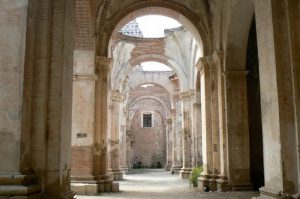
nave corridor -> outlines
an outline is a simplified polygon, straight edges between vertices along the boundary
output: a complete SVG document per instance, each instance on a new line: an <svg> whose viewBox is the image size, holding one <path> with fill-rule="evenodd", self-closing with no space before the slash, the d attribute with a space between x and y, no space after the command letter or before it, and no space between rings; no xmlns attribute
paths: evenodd
<svg viewBox="0 0 300 199"><path fill-rule="evenodd" d="M124 176L124 180L119 181L120 185L120 192L110 193L102 193L97 196L78 196L77 199L95 199L99 198L104 199L158 199L156 198L165 199L224 199L228 198L233 199L250 199L254 196L258 196L258 192L209 192L211 193L200 192L196 190L198 188L189 188L188 180L183 180L177 175L171 175L170 172L167 172L163 169L134 169L136 170L131 170L129 174Z"/></svg>

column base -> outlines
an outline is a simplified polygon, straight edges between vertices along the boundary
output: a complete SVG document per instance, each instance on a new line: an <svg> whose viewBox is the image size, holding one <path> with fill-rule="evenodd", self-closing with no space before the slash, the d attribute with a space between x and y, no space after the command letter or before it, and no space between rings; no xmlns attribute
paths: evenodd
<svg viewBox="0 0 300 199"><path fill-rule="evenodd" d="M165 170L167 171L171 171L172 164L169 163L165 165Z"/></svg>
<svg viewBox="0 0 300 199"><path fill-rule="evenodd" d="M124 173L122 174L127 175L129 172L129 167L121 167L120 170Z"/></svg>
<svg viewBox="0 0 300 199"><path fill-rule="evenodd" d="M189 179L192 171L192 168L182 168L179 173L180 173L180 177L183 179Z"/></svg>
<svg viewBox="0 0 300 199"><path fill-rule="evenodd" d="M118 183L114 182L113 181L112 176L108 175L96 176L90 175L90 178L87 178L87 176L72 176L71 185L71 190L79 194L88 195L94 195L98 193L105 192L114 192L119 191Z"/></svg>
<svg viewBox="0 0 300 199"><path fill-rule="evenodd" d="M37 183L36 176L32 174L33 175L23 175L19 173L11 173L9 174L1 174L0 177L0 193L1 199L4 198L16 198L33 199L40 198L41 188L41 186Z"/></svg>
<svg viewBox="0 0 300 199"><path fill-rule="evenodd" d="M217 185L218 175L214 174L210 175L211 178L209 180L209 191L217 191Z"/></svg>
<svg viewBox="0 0 300 199"><path fill-rule="evenodd" d="M223 175L219 175L217 181L217 190L221 192L225 192L230 190L229 187L228 183L228 179L227 176Z"/></svg>
<svg viewBox="0 0 300 199"><path fill-rule="evenodd" d="M285 199L294 199L292 198L296 199L300 198L300 194L290 194L282 193L282 191L278 191L274 190L264 187L263 187L259 189L260 193L260 196L258 197L253 197L253 199L272 199L276 198Z"/></svg>
<svg viewBox="0 0 300 199"><path fill-rule="evenodd" d="M211 177L210 178L210 174L202 172L200 175L200 177L198 179L198 187L200 190L201 191L207 192L209 191L210 183L209 181Z"/></svg>
<svg viewBox="0 0 300 199"><path fill-rule="evenodd" d="M177 165L173 165L171 168L171 174L177 174L178 175L182 167L183 166Z"/></svg>
<svg viewBox="0 0 300 199"><path fill-rule="evenodd" d="M117 170L109 170L108 174L111 176L112 176L113 180L116 181L123 180L123 172L119 169Z"/></svg>

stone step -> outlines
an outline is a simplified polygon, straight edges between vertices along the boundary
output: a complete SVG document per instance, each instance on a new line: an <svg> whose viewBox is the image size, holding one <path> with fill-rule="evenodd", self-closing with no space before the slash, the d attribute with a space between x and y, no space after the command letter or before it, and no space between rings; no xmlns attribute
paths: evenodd
<svg viewBox="0 0 300 199"><path fill-rule="evenodd" d="M0 186L3 185L25 185L36 184L36 176L32 174L28 175L18 174L0 174Z"/></svg>
<svg viewBox="0 0 300 199"><path fill-rule="evenodd" d="M41 189L40 185L31 185L27 186L23 185L0 185L0 196L23 196L30 195L35 193L39 193Z"/></svg>

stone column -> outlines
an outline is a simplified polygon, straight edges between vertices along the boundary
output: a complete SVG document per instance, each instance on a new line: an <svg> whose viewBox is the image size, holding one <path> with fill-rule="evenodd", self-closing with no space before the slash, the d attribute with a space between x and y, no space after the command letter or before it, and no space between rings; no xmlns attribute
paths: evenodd
<svg viewBox="0 0 300 199"><path fill-rule="evenodd" d="M108 161L109 172L113 177L114 180L119 180L123 179L123 174L121 170L120 169L120 141L119 137L120 133L120 104L123 100L124 99L124 95L118 91L117 90L113 90L112 92L111 90L111 130L108 135L108 153L109 163Z"/></svg>
<svg viewBox="0 0 300 199"><path fill-rule="evenodd" d="M120 167L124 174L127 174L129 169L127 162L127 125L126 127L127 121L126 123L127 117L127 112L123 107L123 112L121 120L121 129L120 134L121 132L120 139L120 143L121 145L120 150L121 154L120 159Z"/></svg>
<svg viewBox="0 0 300 199"><path fill-rule="evenodd" d="M181 126L181 116L180 118L181 110L180 112L181 107L180 103L180 99L179 95L175 95L174 98L175 109L171 109L172 123L173 143L172 162L171 173L174 174L179 174L179 172L182 166L182 162L181 158L182 154L181 145L181 136L180 138L181 132L180 134Z"/></svg>
<svg viewBox="0 0 300 199"><path fill-rule="evenodd" d="M216 66L217 72L218 97L219 113L219 130L220 140L219 144L220 148L220 173L219 177L217 181L218 190L221 191L227 191L228 189L228 183L227 162L227 147L226 124L226 117L225 106L226 108L225 99L225 75L223 67L223 52L219 51L215 51L213 54L213 61Z"/></svg>
<svg viewBox="0 0 300 199"><path fill-rule="evenodd" d="M45 118L45 127L36 122L32 123L32 129L38 129L43 128L45 137L40 137L40 135L34 135L41 140L30 144L35 145L44 145L46 151L34 151L34 153L38 153L45 157L45 163L42 158L34 160L44 164L41 170L35 168L40 175L40 181L43 185L44 195L45 198L73 198L74 194L70 188L71 160L71 154L72 98L73 75L74 39L73 35L74 33L74 1L70 0L56 0L52 1L43 1L43 6L39 5L41 9L47 8L45 13L38 9L41 15L35 19L47 20L47 24L52 26L43 27L39 27L39 34L45 34L50 37L41 39L36 45L36 54L35 76L41 79L47 79L46 87L40 87L35 83L36 90L42 89L46 89L46 97L44 109L47 114L40 114L33 103L32 107L36 115L33 117L40 117ZM41 74L37 73L42 65L46 67L46 74ZM33 98L41 98L37 93L33 93ZM52 15L44 18L44 14L48 14ZM40 49L46 50L40 54ZM43 22L39 21L37 27ZM45 49L40 46L47 46Z"/></svg>
<svg viewBox="0 0 300 199"><path fill-rule="evenodd" d="M166 123L166 153L166 162L165 169L166 171L170 171L171 170L172 162L173 140L172 123L172 118L168 118L165 123Z"/></svg>
<svg viewBox="0 0 300 199"><path fill-rule="evenodd" d="M183 164L180 173L181 178L186 179L188 179L192 170L192 136L191 115L192 114L191 107L191 98L194 92L190 91L185 91L187 92L182 92L181 91L180 96L182 103L183 121L182 126L182 140L183 160Z"/></svg>
<svg viewBox="0 0 300 199"><path fill-rule="evenodd" d="M193 104L194 112L194 122L195 120L194 127L194 148L194 152L193 163L194 161L193 167L196 167L203 164L202 156L202 142L201 137L202 139L201 126L201 104L199 103L195 103Z"/></svg>
<svg viewBox="0 0 300 199"><path fill-rule="evenodd" d="M260 79L263 138L264 160L264 171L265 183L264 187L260 189L261 195L259 198L299 198L299 181L299 108L299 67L300 61L299 56L300 52L299 47L300 33L299 20L300 14L299 0L282 1L268 0L263 1L255 0L256 25L257 31L259 61Z"/></svg>
<svg viewBox="0 0 300 199"><path fill-rule="evenodd" d="M228 161L228 180L232 189L235 190L251 190L252 186L250 180L250 155L249 132L248 121L247 96L246 77L247 71L231 71L227 70L224 74L225 82L226 108L226 129L227 139Z"/></svg>
<svg viewBox="0 0 300 199"><path fill-rule="evenodd" d="M201 111L202 127L202 139L203 161L203 171L199 180L199 186L201 190L205 187L209 186L209 190L213 191L217 190L217 180L220 170L219 128L219 121L217 87L217 79L216 68L211 57L204 57L206 58L201 58L197 64L198 70L200 71L201 93L201 103L202 107Z"/></svg>
<svg viewBox="0 0 300 199"><path fill-rule="evenodd" d="M96 81L95 90L95 132L94 136L93 159L94 165L93 169L93 173L97 181L98 187L98 192L108 192L112 190L112 178L108 174L107 161L108 163L107 156L107 140L108 136L107 127L107 117L108 107L107 103L108 93L108 81L109 77L108 77L112 62L112 60L108 58L104 57L96 56L96 73L98 77L98 81Z"/></svg>
<svg viewBox="0 0 300 199"><path fill-rule="evenodd" d="M0 194L5 198L15 198L14 196L22 198L28 198L26 195L40 192L41 188L39 185L35 185L34 180L34 176L28 172L29 163L30 137L30 131L25 131L22 122L22 112L30 111L30 107L23 106L31 96L26 87L30 87L30 83L24 83L24 73L26 78L26 69L24 69L25 46L26 34L28 0L12 0L10 1L0 1L0 33L1 37L0 70ZM30 129L30 120L29 124L23 123ZM29 183L24 183L27 179Z"/></svg>

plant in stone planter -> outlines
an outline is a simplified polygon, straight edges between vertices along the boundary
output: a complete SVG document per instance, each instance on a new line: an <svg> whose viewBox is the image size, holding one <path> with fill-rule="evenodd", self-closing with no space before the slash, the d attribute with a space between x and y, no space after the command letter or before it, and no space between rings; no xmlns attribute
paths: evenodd
<svg viewBox="0 0 300 199"><path fill-rule="evenodd" d="M193 169L191 173L190 178L189 180L191 185L193 185L193 187L197 187L198 185L198 177L199 177L201 172L203 171L203 167L202 166L198 166L198 167Z"/></svg>

